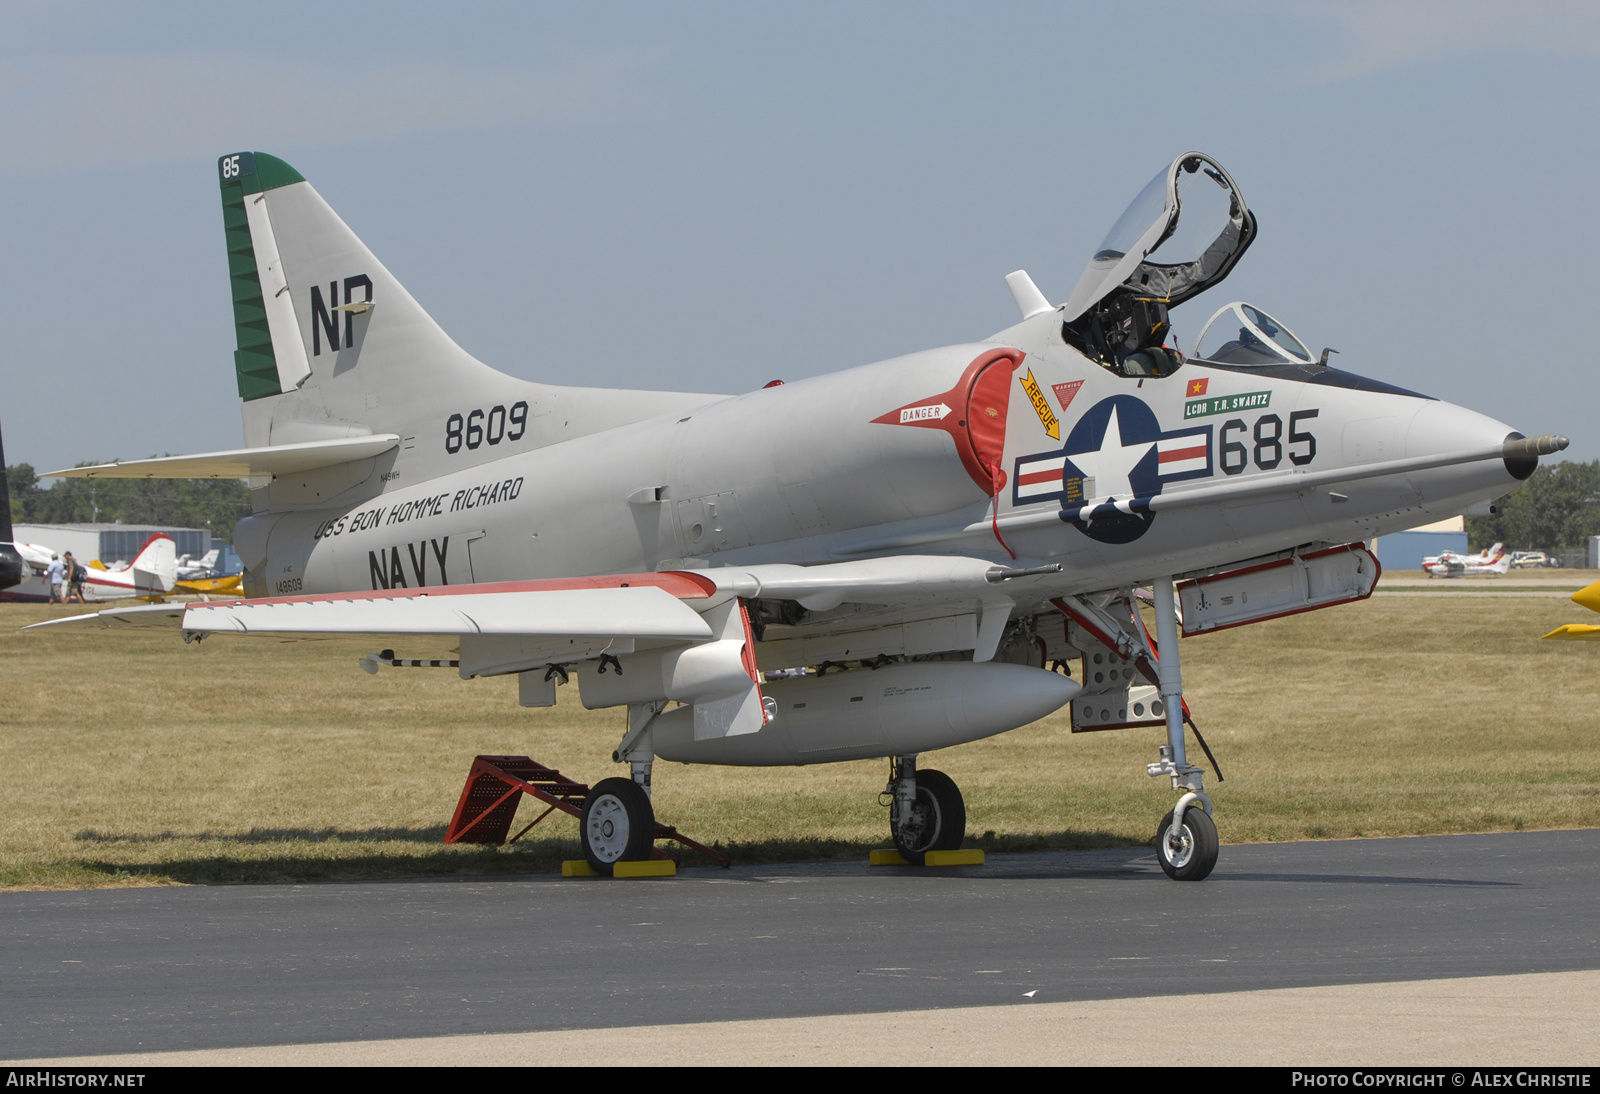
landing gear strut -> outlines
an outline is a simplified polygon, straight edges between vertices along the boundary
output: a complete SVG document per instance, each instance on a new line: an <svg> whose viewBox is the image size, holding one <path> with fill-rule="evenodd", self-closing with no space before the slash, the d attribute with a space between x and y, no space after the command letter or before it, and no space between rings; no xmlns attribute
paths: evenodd
<svg viewBox="0 0 1600 1094"><path fill-rule="evenodd" d="M629 707L629 727L613 756L614 761L630 763L632 778L608 778L595 785L585 801L580 818L580 838L586 860L597 873L612 877L616 862L645 860L651 857L656 833L656 823L651 800L651 775L654 757L651 727L663 704L635 704Z"/></svg>
<svg viewBox="0 0 1600 1094"><path fill-rule="evenodd" d="M910 863L923 866L927 852L959 849L965 834L966 815L964 801L958 787L950 777L935 769L917 771L915 755L892 759L890 781L885 793L892 796L890 830L897 850Z"/></svg>
<svg viewBox="0 0 1600 1094"><path fill-rule="evenodd" d="M1157 632L1159 689L1167 722L1168 742L1160 748L1160 761L1146 766L1151 778L1169 774L1173 791L1184 791L1176 806L1162 819L1157 832L1157 856L1163 870L1171 879L1197 881L1209 876L1217 861L1219 842L1216 828L1211 818L1212 804L1203 789L1203 771L1186 762L1183 705L1174 584L1169 576L1154 581L1153 586Z"/></svg>

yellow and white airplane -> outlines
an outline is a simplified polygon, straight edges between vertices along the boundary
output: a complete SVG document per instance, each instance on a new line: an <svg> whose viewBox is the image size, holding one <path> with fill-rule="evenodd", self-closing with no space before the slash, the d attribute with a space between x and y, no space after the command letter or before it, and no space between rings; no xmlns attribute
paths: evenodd
<svg viewBox="0 0 1600 1094"><path fill-rule="evenodd" d="M1542 637L1547 639L1570 640L1600 640L1600 625L1584 624L1566 624ZM1576 603L1593 611L1600 612L1600 580L1571 595L1571 599Z"/></svg>

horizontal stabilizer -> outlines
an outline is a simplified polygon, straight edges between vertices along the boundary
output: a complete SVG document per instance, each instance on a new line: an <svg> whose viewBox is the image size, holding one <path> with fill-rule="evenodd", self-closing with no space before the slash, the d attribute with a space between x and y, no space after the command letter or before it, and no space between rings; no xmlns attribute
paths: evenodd
<svg viewBox="0 0 1600 1094"><path fill-rule="evenodd" d="M395 448L401 440L396 433L324 440L178 456L77 467L48 472L43 477L124 478L170 478L174 479L263 477L298 473L374 457Z"/></svg>
<svg viewBox="0 0 1600 1094"><path fill-rule="evenodd" d="M185 604L142 604L135 606L104 609L98 612L52 619L30 625L24 629L69 625L81 626L96 625L106 628L179 628L182 624Z"/></svg>

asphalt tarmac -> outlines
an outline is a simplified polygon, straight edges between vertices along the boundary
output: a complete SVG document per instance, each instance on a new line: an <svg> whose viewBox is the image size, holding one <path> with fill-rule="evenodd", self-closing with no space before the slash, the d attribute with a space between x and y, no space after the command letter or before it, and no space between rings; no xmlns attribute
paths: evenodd
<svg viewBox="0 0 1600 1094"><path fill-rule="evenodd" d="M1402 839L1226 846L1213 878L1199 885L1168 882L1147 850L992 857L987 866L942 871L847 864L688 870L676 878L646 881L538 878L0 893L0 1058L15 1059L621 1027L1039 1004L1600 969L1600 830Z"/></svg>

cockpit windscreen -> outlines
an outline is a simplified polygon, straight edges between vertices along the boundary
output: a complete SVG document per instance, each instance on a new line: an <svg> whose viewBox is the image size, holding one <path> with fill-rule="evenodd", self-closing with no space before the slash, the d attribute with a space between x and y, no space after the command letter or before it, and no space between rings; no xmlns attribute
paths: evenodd
<svg viewBox="0 0 1600 1094"><path fill-rule="evenodd" d="M1248 303L1234 302L1223 307L1208 321L1196 343L1194 357L1201 359L1243 365L1294 363L1307 364L1314 362L1312 354L1296 336L1271 316Z"/></svg>

